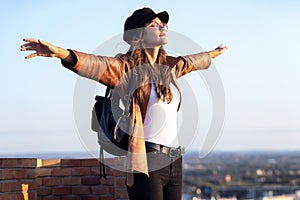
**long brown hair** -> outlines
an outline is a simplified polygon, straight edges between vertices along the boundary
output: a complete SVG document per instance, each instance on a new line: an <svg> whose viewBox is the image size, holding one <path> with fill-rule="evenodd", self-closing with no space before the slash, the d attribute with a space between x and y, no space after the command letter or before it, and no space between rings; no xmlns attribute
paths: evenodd
<svg viewBox="0 0 300 200"><path fill-rule="evenodd" d="M132 44L127 53L131 58L131 63L134 67L141 66L145 66L145 67L142 73L137 74L139 80L143 80L145 85L141 85L135 92L135 94L139 102L145 102L147 95L149 98L149 95L145 89L145 87L149 87L153 83L155 87L155 91L157 98L161 99L165 102L170 103L173 97L170 87L171 80L170 67L167 67L167 62L166 60L167 54L162 46L159 50L158 55L154 65L151 65L146 55L144 47L142 45L142 38L143 32L142 30L137 38ZM151 80L152 83L149 83L149 80Z"/></svg>

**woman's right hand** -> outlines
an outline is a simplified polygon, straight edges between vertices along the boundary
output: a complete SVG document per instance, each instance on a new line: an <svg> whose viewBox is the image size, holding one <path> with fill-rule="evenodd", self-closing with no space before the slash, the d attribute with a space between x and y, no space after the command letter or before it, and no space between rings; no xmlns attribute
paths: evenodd
<svg viewBox="0 0 300 200"><path fill-rule="evenodd" d="M65 59L68 57L69 57L70 53L69 51L60 47L55 46L47 42L40 40L32 38L24 38L23 41L27 43L25 43L21 45L21 51L35 51L34 53L30 54L25 57L27 59L32 58L37 56L48 57L56 57L64 60Z"/></svg>

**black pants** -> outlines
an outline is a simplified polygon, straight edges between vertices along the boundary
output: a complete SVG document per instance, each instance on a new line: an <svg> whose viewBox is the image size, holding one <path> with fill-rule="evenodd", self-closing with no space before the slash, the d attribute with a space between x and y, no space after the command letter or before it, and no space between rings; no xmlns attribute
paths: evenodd
<svg viewBox="0 0 300 200"><path fill-rule="evenodd" d="M127 189L130 200L181 200L182 190L182 157L170 157L167 155L162 153L156 152L147 153L148 166L149 170L149 177L142 173L134 173L134 183L131 187L127 186Z"/></svg>

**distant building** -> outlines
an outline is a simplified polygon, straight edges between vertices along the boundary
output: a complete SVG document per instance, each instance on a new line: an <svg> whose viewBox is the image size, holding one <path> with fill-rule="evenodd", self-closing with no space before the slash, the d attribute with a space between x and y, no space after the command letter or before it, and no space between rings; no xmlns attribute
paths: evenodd
<svg viewBox="0 0 300 200"><path fill-rule="evenodd" d="M230 174L226 174L224 179L225 179L226 184L227 183L231 182L231 175Z"/></svg>

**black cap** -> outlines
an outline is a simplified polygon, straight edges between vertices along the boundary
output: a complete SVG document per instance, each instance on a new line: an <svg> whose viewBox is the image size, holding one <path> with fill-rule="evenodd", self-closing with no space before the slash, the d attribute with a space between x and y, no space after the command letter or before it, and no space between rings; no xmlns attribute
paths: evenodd
<svg viewBox="0 0 300 200"><path fill-rule="evenodd" d="M147 22L149 22L157 17L163 22L166 23L168 23L169 19L169 15L166 11L162 11L162 12L156 14L152 9L145 7L146 8L139 9L135 11L134 11L132 15L126 19L124 26L124 29L123 40L130 44L133 39L135 38L136 34L134 34L134 32L128 30L130 30L140 28L144 26Z"/></svg>

